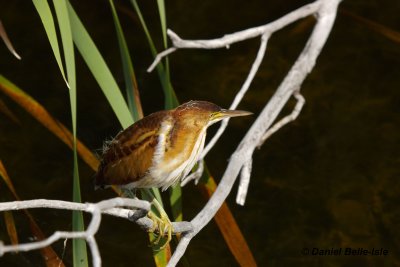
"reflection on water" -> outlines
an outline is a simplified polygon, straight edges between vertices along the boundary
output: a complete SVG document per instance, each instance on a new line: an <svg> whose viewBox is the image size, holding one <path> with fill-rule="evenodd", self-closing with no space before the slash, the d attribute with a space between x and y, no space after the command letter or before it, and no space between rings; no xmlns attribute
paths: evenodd
<svg viewBox="0 0 400 267"><path fill-rule="evenodd" d="M399 156L400 95L399 91L400 47L344 16L340 16L314 70L301 88L307 102L298 120L278 132L255 154L252 178L246 206L241 208L234 204L236 188L227 200L260 266L398 266L400 253L399 232ZM0 155L20 195L25 199L39 198L70 199L72 155L69 150L28 115L4 96L0 97L21 120L20 126L0 112ZM0 52L2 74L27 91L64 123L70 125L68 93L63 83L38 17L30 2L15 1L3 5L0 15L16 48L24 59L20 62L15 61L2 46ZM181 100L206 99L226 107L244 80L258 48L259 40L251 40L226 50L208 51L179 51L171 57L172 81ZM173 30L189 38L208 38L267 22L300 5L283 7L276 3L252 2L245 6L241 3L196 3L196 10L183 0L167 4L169 24ZM293 26L273 36L269 44L266 58L258 75L240 108L258 113L281 81L303 46L310 28ZM93 150L100 148L104 139L108 139L119 131L118 123L82 61L78 57L78 136ZM119 219L105 217L97 237L105 266L136 266L151 265L152 260L146 234L130 223ZM161 89L155 74L147 75L145 70L151 60L139 23L120 13L133 56L146 114L159 109L163 103ZM73 2L122 87L123 81L117 44L107 2L99 4L95 12L85 3ZM191 243L186 255L191 266L235 266L235 262L224 242L215 224L211 223ZM232 121L228 131L208 157L208 166L216 178L221 177L229 156L255 117ZM392 10L384 5L379 5L380 15L374 13L377 3L369 1L357 4L344 2L346 8L397 29L399 25ZM47 234L55 230L71 228L70 214L62 211L34 210L33 214ZM344 248L387 249L389 256L304 256L303 249L327 250ZM90 184L93 172L81 161L82 195L84 201L97 201L114 195L111 191L94 192ZM184 188L184 210L186 219L192 218L203 206L205 201L193 184ZM0 266L43 266L39 253L21 253L0 258ZM16 212L16 219L21 242L29 241L30 233L25 218ZM154 6L143 2L146 17L153 28L158 29ZM3 184L0 188L0 201L10 200L11 196ZM0 240L7 240L4 223L1 219ZM71 266L70 243L63 259ZM60 242L53 246L61 256L64 245Z"/></svg>

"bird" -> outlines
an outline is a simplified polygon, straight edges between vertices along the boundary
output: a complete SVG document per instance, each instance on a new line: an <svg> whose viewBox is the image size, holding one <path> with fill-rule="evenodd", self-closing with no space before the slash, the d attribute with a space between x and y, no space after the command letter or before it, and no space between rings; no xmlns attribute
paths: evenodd
<svg viewBox="0 0 400 267"><path fill-rule="evenodd" d="M102 188L113 185L128 189L158 187L164 191L169 187L176 184L189 174L200 156L205 144L206 131L209 126L225 118L250 115L252 112L237 110L228 110L206 101L189 101L174 109L155 112L143 118L121 132L105 147L101 158L101 162L95 177L95 187Z"/></svg>
<svg viewBox="0 0 400 267"><path fill-rule="evenodd" d="M224 109L213 103L199 100L187 102L171 110L164 110L153 113L139 120L116 135L116 137L105 145L98 170L95 176L95 188L105 188L111 186L117 186L124 190L134 190L140 188L150 188L154 187L161 188L163 192L168 188L178 183L188 175L198 160L204 148L207 128L213 124L226 118L251 115L248 111ZM166 215L164 211L159 211L164 220ZM154 203L158 209L160 203ZM172 233L168 232L169 241ZM164 231L163 226L159 230Z"/></svg>

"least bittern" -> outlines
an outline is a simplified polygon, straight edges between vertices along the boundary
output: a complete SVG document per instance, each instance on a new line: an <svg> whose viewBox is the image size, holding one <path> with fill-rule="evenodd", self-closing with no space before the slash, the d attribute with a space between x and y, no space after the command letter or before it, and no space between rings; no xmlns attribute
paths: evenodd
<svg viewBox="0 0 400 267"><path fill-rule="evenodd" d="M110 185L115 185L125 189L146 188L157 187L163 190L179 182L187 176L200 156L205 144L206 131L209 126L225 118L250 115L250 112L224 109L212 103L204 101L191 101L181 105L174 109L161 111L146 116L118 134L104 149L100 166L95 177L95 187L104 187ZM159 237L164 234L164 228L168 227L168 239L166 244L170 241L172 229L169 219L158 203L154 202L162 218L154 221L154 216L148 216L153 219L154 225L159 224Z"/></svg>

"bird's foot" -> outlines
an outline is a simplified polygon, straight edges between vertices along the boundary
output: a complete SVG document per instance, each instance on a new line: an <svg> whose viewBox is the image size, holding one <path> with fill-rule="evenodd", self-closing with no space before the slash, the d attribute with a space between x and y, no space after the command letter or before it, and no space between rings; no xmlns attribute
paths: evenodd
<svg viewBox="0 0 400 267"><path fill-rule="evenodd" d="M152 204L160 215L160 216L156 215L153 211L150 210L147 216L153 221L153 225L151 229L148 231L153 233L156 232L158 233L158 237L156 239L151 242L152 246L158 245L162 237L166 235L167 239L164 244L160 246L160 250L164 249L169 243L171 241L173 229L172 224L163 208L158 201L154 198L151 204Z"/></svg>

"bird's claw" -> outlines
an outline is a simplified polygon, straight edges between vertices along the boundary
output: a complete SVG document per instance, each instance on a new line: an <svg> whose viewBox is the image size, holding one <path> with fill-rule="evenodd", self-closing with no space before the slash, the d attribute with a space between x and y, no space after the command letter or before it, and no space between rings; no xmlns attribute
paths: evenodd
<svg viewBox="0 0 400 267"><path fill-rule="evenodd" d="M158 249L162 250L168 245L172 238L172 234L173 230L172 224L163 208L162 207L156 199L152 200L152 204L156 209L160 215L161 216L157 216L154 212L150 210L148 214L148 217L153 221L153 225L151 229L149 229L149 232L153 232L151 233L157 232L158 234L157 238L151 242L152 247L153 246L158 245L162 237L166 235L167 239L163 245Z"/></svg>

